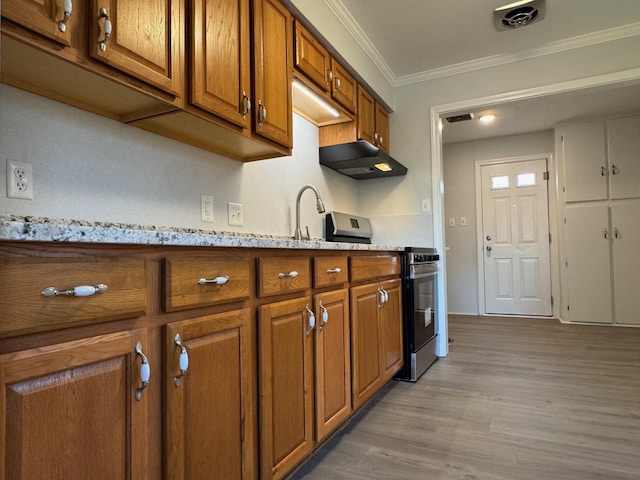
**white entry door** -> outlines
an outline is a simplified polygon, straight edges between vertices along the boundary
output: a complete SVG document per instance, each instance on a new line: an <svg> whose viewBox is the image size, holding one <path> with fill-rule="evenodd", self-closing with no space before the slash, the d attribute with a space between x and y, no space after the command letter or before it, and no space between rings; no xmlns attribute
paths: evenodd
<svg viewBox="0 0 640 480"><path fill-rule="evenodd" d="M492 314L552 316L551 299L550 261L547 177L547 160L543 159L486 165L481 167L482 229L484 268L485 313Z"/></svg>

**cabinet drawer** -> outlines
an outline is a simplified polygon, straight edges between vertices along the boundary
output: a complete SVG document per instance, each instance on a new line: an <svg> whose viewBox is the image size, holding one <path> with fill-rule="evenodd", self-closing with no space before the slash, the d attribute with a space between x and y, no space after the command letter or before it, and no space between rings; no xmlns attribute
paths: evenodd
<svg viewBox="0 0 640 480"><path fill-rule="evenodd" d="M310 288L311 284L310 267L310 259L302 257L285 258L275 257L258 258L258 295L262 297L303 290Z"/></svg>
<svg viewBox="0 0 640 480"><path fill-rule="evenodd" d="M250 292L250 268L248 259L238 258L220 258L189 256L187 257L167 257L164 262L164 307L167 312L248 299Z"/></svg>
<svg viewBox="0 0 640 480"><path fill-rule="evenodd" d="M5 264L0 264L0 310L2 317L0 324L0 337L4 337L58 329L139 316L145 314L147 299L145 260L140 258L70 258L66 259L52 258L5 260ZM106 291L88 296L68 295L62 293L81 286L93 286L106 285ZM60 295L47 297L42 294L47 289L52 292L56 290Z"/></svg>
<svg viewBox="0 0 640 480"><path fill-rule="evenodd" d="M378 255L374 256L356 256L350 257L350 278L352 282L362 281L379 277L392 276L396 276L400 274L400 259L398 255Z"/></svg>
<svg viewBox="0 0 640 480"><path fill-rule="evenodd" d="M348 281L348 262L347 257L316 257L314 260L314 286L317 288L326 286L343 284Z"/></svg>

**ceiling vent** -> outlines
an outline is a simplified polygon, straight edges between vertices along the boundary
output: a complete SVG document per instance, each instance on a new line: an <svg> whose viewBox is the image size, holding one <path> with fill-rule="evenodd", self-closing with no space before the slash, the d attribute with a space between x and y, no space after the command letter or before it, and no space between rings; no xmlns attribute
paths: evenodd
<svg viewBox="0 0 640 480"><path fill-rule="evenodd" d="M493 13L494 17L494 26L498 31L511 30L525 26L543 19L545 14L544 7L544 0L523 0L496 8Z"/></svg>
<svg viewBox="0 0 640 480"><path fill-rule="evenodd" d="M467 113L463 114L446 117L447 122L450 123L454 123L466 121L471 120L475 117L473 113Z"/></svg>

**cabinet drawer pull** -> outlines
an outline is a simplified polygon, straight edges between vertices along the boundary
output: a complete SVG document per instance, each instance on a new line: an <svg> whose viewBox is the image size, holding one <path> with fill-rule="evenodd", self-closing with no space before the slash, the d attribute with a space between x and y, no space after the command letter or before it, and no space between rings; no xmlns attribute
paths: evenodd
<svg viewBox="0 0 640 480"><path fill-rule="evenodd" d="M328 309L323 305L322 300L319 304L320 309L321 307L322 313L322 318L321 316L322 321L319 327L319 330L322 330L323 326L327 324L329 319Z"/></svg>
<svg viewBox="0 0 640 480"><path fill-rule="evenodd" d="M221 285L225 284L229 281L230 277L228 276L221 276L211 279L201 278L198 280L198 284L202 285L210 283Z"/></svg>
<svg viewBox="0 0 640 480"><path fill-rule="evenodd" d="M44 289L41 293L42 297L50 298L62 295L83 297L90 296L96 294L100 294L105 293L108 289L107 285L99 284L95 286L77 286L70 289L58 290L54 287L49 287Z"/></svg>
<svg viewBox="0 0 640 480"><path fill-rule="evenodd" d="M328 69L327 72L327 83L331 83L333 79L333 73L331 69Z"/></svg>
<svg viewBox="0 0 640 480"><path fill-rule="evenodd" d="M179 387L181 382L181 378L186 374L188 369L189 361L188 353L186 347L182 342L181 334L176 334L174 338L174 344L180 348L179 361L179 366L181 373L174 377L174 383L176 387Z"/></svg>
<svg viewBox="0 0 640 480"><path fill-rule="evenodd" d="M378 292L380 295L380 304L379 306L381 307L387 303L388 299L388 292L384 289L385 288L379 287Z"/></svg>
<svg viewBox="0 0 640 480"><path fill-rule="evenodd" d="M341 84L340 78L338 77L336 77L335 80L335 88L336 90L340 90Z"/></svg>
<svg viewBox="0 0 640 480"><path fill-rule="evenodd" d="M245 91L243 91L242 94L242 108L243 106L242 118L245 119L251 108L251 101L248 96L247 96Z"/></svg>
<svg viewBox="0 0 640 480"><path fill-rule="evenodd" d="M619 169L616 165L612 165L611 167L611 171L612 175L617 175L619 173Z"/></svg>
<svg viewBox="0 0 640 480"><path fill-rule="evenodd" d="M608 239L608 230L609 229L605 228L604 227L603 232L604 239Z"/></svg>
<svg viewBox="0 0 640 480"><path fill-rule="evenodd" d="M280 278L294 278L298 276L298 272L296 271L292 271L288 273L279 273L278 276Z"/></svg>
<svg viewBox="0 0 640 480"><path fill-rule="evenodd" d="M263 103L260 100L258 103L258 123L261 127L265 121L267 116L267 112L266 108Z"/></svg>
<svg viewBox="0 0 640 480"><path fill-rule="evenodd" d="M600 168L601 172L601 176L606 176L608 175L608 171L607 171L606 167L602 166Z"/></svg>
<svg viewBox="0 0 640 480"><path fill-rule="evenodd" d="M307 311L309 317L308 318L309 328L306 332L306 337L307 335L308 337L315 327L315 314L310 309L308 303L306 307L306 313Z"/></svg>
<svg viewBox="0 0 640 480"><path fill-rule="evenodd" d="M101 40L99 40L99 47L101 51L106 51L108 41L112 33L112 23L110 18L107 12L106 8L102 7L99 12L99 20L104 18L104 38Z"/></svg>
<svg viewBox="0 0 640 480"><path fill-rule="evenodd" d="M328 274L337 273L341 273L341 268L337 267L338 268L328 269L327 268L327 272Z"/></svg>
<svg viewBox="0 0 640 480"><path fill-rule="evenodd" d="M72 0L64 0L63 9L63 19L58 22L58 27L59 31L64 33L66 30L66 24L70 17L72 13L73 6L72 4Z"/></svg>
<svg viewBox="0 0 640 480"><path fill-rule="evenodd" d="M135 346L135 353L140 357L142 362L140 366L140 370L139 375L140 375L141 387L136 388L135 395L135 399L139 402L142 398L143 391L148 385L150 377L150 367L147 358L142 351L142 346L141 342L137 342Z"/></svg>

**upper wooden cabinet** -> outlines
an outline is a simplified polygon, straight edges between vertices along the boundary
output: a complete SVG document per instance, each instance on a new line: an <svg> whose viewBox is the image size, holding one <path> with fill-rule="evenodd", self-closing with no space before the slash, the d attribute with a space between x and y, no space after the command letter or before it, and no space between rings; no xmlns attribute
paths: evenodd
<svg viewBox="0 0 640 480"><path fill-rule="evenodd" d="M358 104L357 131L358 139L365 140L377 146L388 153L389 151L389 115L385 108L380 105L365 89L358 85Z"/></svg>
<svg viewBox="0 0 640 480"><path fill-rule="evenodd" d="M71 0L3 0L2 5L2 16L12 20L56 42L66 46L70 46L72 34L79 24L77 11L79 7L73 3L82 3L77 0L75 2Z"/></svg>
<svg viewBox="0 0 640 480"><path fill-rule="evenodd" d="M356 112L357 90L357 83L353 76L339 63L335 59L331 58L331 96L351 112Z"/></svg>
<svg viewBox="0 0 640 480"><path fill-rule="evenodd" d="M251 128L251 118L249 114L251 106L250 39L249 0L197 0L191 3L190 25L191 29L190 46L192 54L189 73L190 93L190 100L192 104L221 117L243 128Z"/></svg>
<svg viewBox="0 0 640 480"><path fill-rule="evenodd" d="M182 91L182 57L181 53L183 21L183 0L148 0L143 2L108 0L92 0L89 18L90 26L90 46L91 56L149 83L175 96L180 96Z"/></svg>
<svg viewBox="0 0 640 480"><path fill-rule="evenodd" d="M289 11L276 0L253 0L253 26L254 38L253 53L254 87L254 129L256 133L267 139L289 148L293 147L292 110L291 85L292 77L293 20Z"/></svg>
<svg viewBox="0 0 640 480"><path fill-rule="evenodd" d="M330 74L331 66L331 57L328 51L315 38L312 34L297 21L294 22L295 38L295 67L324 92L328 94L331 88Z"/></svg>

